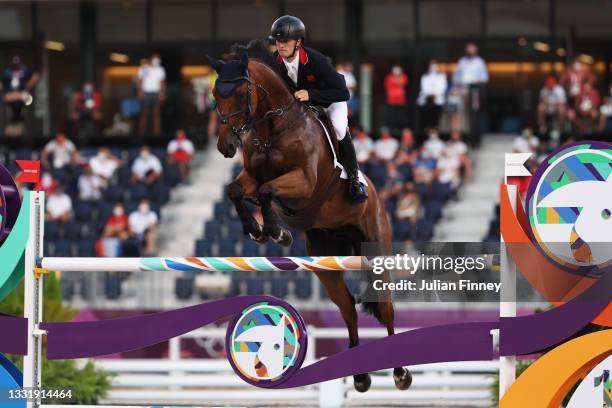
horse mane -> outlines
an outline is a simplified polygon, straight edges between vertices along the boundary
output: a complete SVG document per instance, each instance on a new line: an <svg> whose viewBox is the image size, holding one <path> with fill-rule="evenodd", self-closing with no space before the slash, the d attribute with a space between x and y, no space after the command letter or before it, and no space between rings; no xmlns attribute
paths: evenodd
<svg viewBox="0 0 612 408"><path fill-rule="evenodd" d="M270 51L267 40L262 39L254 39L245 44L241 43L236 43L232 45L229 52L223 56L225 60L239 60L245 51L250 59L256 59L271 69L280 76L282 77L282 73L276 61L276 56Z"/></svg>

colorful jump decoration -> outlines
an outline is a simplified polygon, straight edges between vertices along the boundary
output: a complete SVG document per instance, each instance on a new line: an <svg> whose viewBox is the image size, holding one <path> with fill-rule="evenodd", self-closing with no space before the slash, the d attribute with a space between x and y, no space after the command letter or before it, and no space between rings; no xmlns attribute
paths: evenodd
<svg viewBox="0 0 612 408"><path fill-rule="evenodd" d="M586 142L563 148L546 159L532 180L526 214L519 204L515 215L505 184L501 189L501 231L510 253L524 277L549 300L560 300L556 308L536 315L426 327L379 339L344 351L302 368L307 333L300 314L284 301L268 296L245 296L220 300L170 311L125 318L91 322L42 322L33 330L24 318L0 316L0 325L11 325L11 341L0 337L0 352L28 353L16 343L40 334L47 336L47 357L51 359L81 358L126 351L151 345L188 332L227 316L232 317L226 340L229 359L237 374L253 385L269 388L290 388L393 367L438 362L488 360L496 358L491 332L500 332L499 356L524 355L550 350L519 378L500 401L501 408L533 406L555 408L574 382L612 353L611 330L570 339L591 322L612 327L612 273L608 267L610 259L595 249L589 225L598 224L597 231L610 229L612 196L612 145ZM288 271L312 271L362 268L360 257L168 258L48 258L38 255L36 273L43 274L47 270L72 271ZM12 230L0 251L5 257L0 268L0 295L23 276L25 242L34 219L33 193L27 192L19 216L2 214L14 220ZM545 243L550 229L563 230L563 246L555 249ZM599 191L600 203L574 191L584 189L582 182ZM24 386L36 380L24 377Z"/></svg>

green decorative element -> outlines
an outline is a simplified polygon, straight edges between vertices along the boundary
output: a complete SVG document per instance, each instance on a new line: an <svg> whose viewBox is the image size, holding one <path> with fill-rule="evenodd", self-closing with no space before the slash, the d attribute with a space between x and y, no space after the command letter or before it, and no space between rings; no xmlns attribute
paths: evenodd
<svg viewBox="0 0 612 408"><path fill-rule="evenodd" d="M252 266L258 270L264 270L262 271L269 270L270 268L270 264L266 261L262 259L258 258L256 258L251 262Z"/></svg>
<svg viewBox="0 0 612 408"><path fill-rule="evenodd" d="M573 182L566 172L564 172L560 180L551 182L551 186L553 190L555 190Z"/></svg>
<svg viewBox="0 0 612 408"><path fill-rule="evenodd" d="M161 259L162 258L141 258L140 261L142 268L147 270L160 271L164 271L167 269L166 268Z"/></svg>
<svg viewBox="0 0 612 408"><path fill-rule="evenodd" d="M4 299L15 287L18 282L24 277L24 269L23 254L28 240L29 230L29 204L30 200L29 196L30 192L26 191L17 220L9 235L0 248L0 300Z"/></svg>
<svg viewBox="0 0 612 408"><path fill-rule="evenodd" d="M211 257L207 257L203 259L213 267L221 271L235 271L240 270L240 269L222 261Z"/></svg>

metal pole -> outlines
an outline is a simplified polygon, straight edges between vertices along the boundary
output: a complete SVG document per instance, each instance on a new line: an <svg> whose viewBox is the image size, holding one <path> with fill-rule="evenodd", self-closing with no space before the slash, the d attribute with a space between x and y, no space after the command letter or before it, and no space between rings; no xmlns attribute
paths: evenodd
<svg viewBox="0 0 612 408"><path fill-rule="evenodd" d="M517 313L516 298L516 266L508 252L501 233L500 238L501 242L500 249L501 274L500 278L502 283L500 297L500 317L516 317ZM500 356L499 393L500 401L504 394L516 380L516 356ZM516 206L518 193L517 186L505 184L512 207L514 213L516 214L517 210Z"/></svg>
<svg viewBox="0 0 612 408"><path fill-rule="evenodd" d="M42 256L43 230L44 217L42 216L44 207L44 192L28 192L26 196L29 201L29 234L25 250L24 275L25 284L24 291L24 317L28 319L28 343L27 354L24 358L23 371L23 389L40 389L41 385L42 336L45 332L40 330L38 325L42 320L43 296L43 275L35 274L36 259ZM28 400L27 408L41 406L41 399L33 401Z"/></svg>

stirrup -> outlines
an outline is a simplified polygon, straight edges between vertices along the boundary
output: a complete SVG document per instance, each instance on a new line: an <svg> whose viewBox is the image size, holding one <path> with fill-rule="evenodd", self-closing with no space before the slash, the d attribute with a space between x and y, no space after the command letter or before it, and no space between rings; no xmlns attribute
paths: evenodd
<svg viewBox="0 0 612 408"><path fill-rule="evenodd" d="M368 195L365 187L363 183L356 178L354 179L349 179L349 194L350 204L353 205L360 204L368 199ZM359 188L358 192L353 190L353 185L357 184Z"/></svg>

